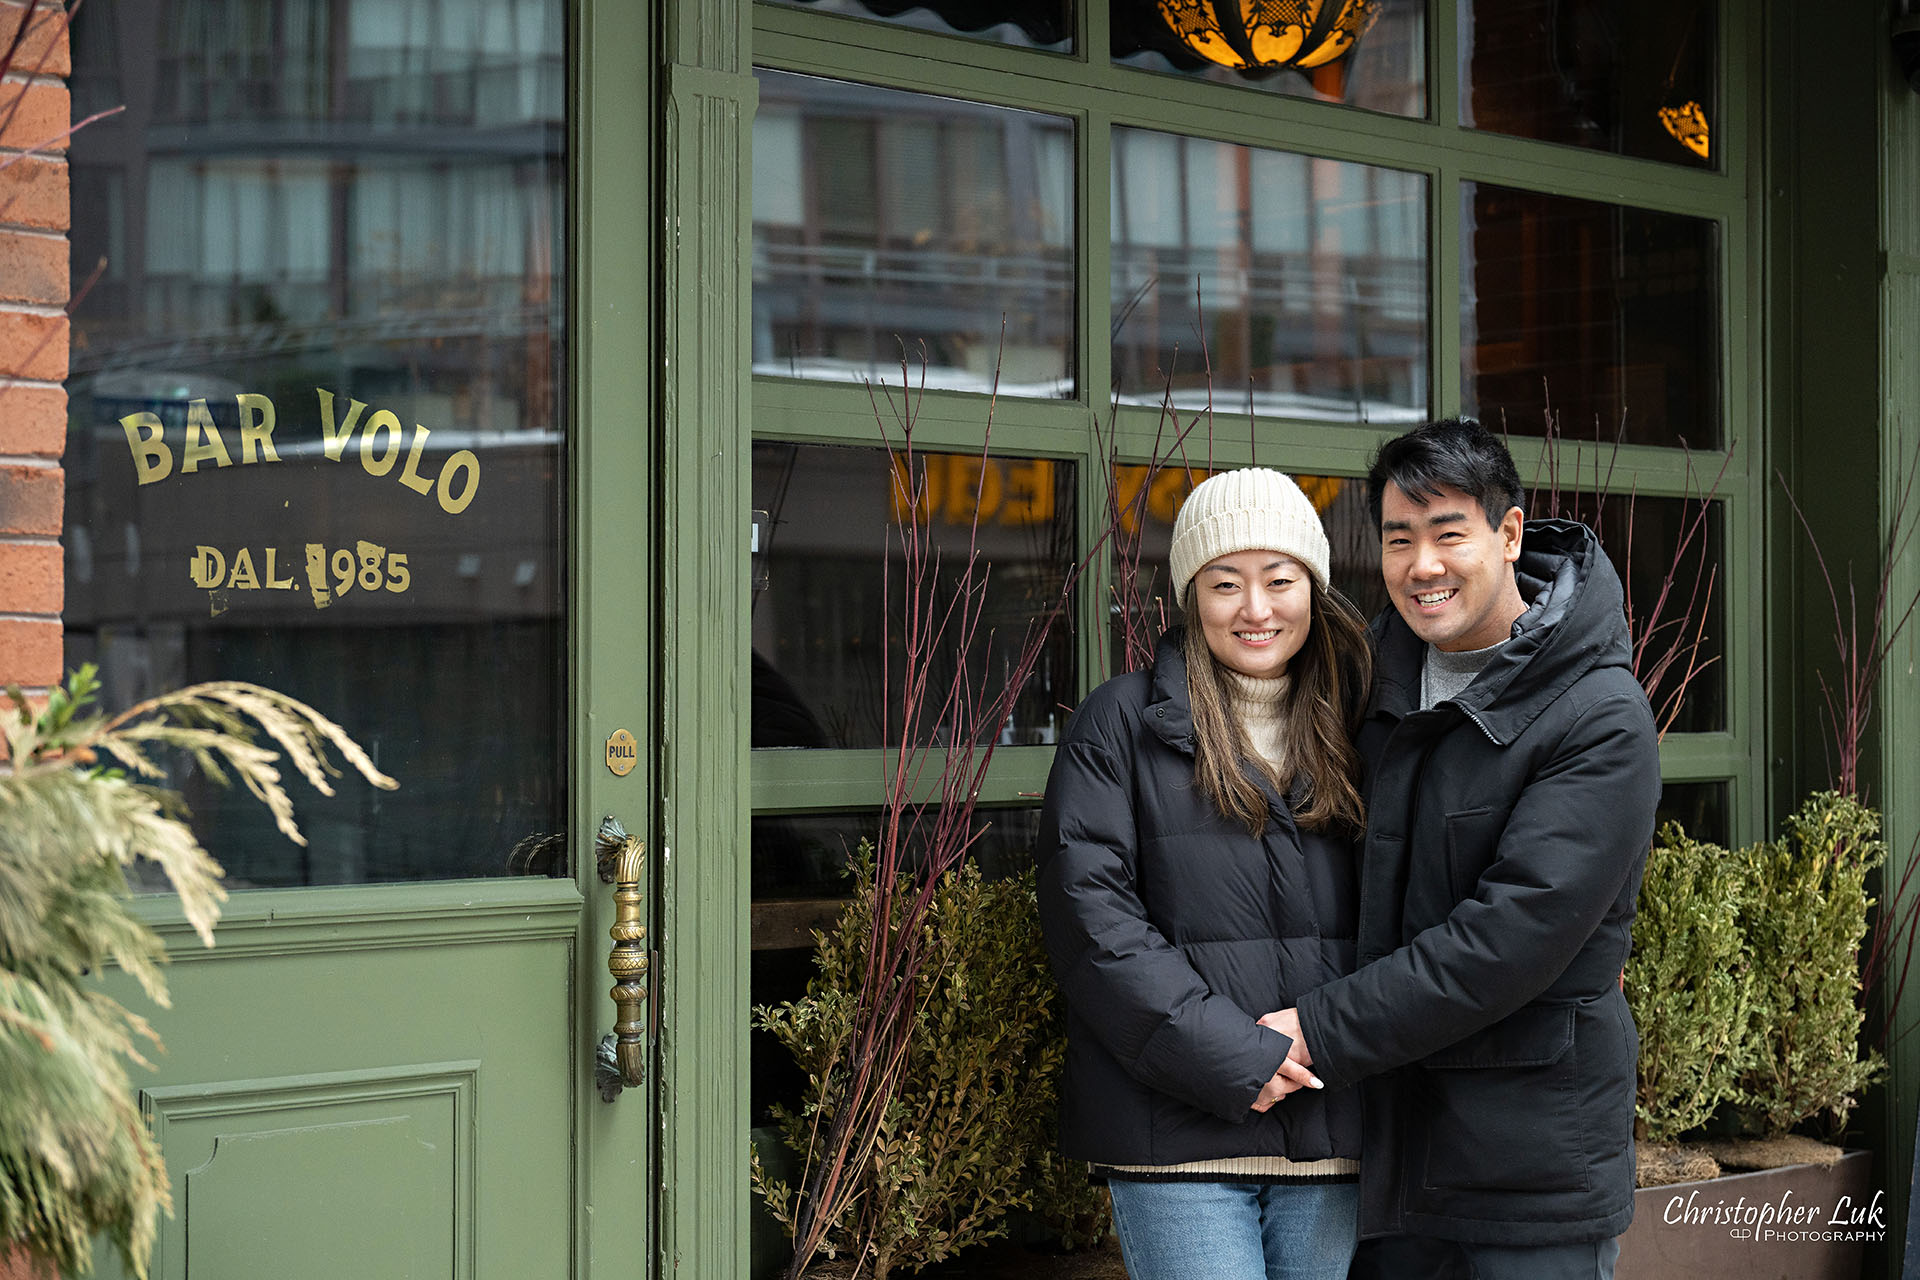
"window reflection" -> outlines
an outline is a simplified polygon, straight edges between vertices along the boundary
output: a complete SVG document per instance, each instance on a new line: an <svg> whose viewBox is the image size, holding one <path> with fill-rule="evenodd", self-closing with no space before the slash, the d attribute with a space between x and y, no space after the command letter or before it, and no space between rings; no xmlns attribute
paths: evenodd
<svg viewBox="0 0 1920 1280"><path fill-rule="evenodd" d="M892 494L894 458L886 450L757 441L753 453L753 498L761 540L754 564L752 746L865 748L883 745L883 721L897 727L906 674L899 636L907 584L890 524L906 517ZM976 684L996 681L1024 641L1027 624L1053 607L1074 559L1074 464L1035 459L916 453L928 474L928 509L918 513L940 558L936 587L948 596L965 560L978 494L978 551L989 565L982 628L993 632L972 660ZM1052 743L1075 685L1070 627L1057 625L999 740L1006 745ZM944 691L950 672L941 666L929 674L929 687Z"/></svg>
<svg viewBox="0 0 1920 1280"><path fill-rule="evenodd" d="M1426 183L1420 174L1134 129L1116 129L1112 169L1113 238L1111 294L1115 380L1122 396L1155 404L1170 385L1181 403L1213 405L1263 416L1375 422L1421 421L1428 402Z"/></svg>
<svg viewBox="0 0 1920 1280"><path fill-rule="evenodd" d="M1420 117L1426 114L1426 5L1424 0L1278 0L1255 6L1223 0L1113 0L1111 7L1111 53L1116 63L1292 96L1307 97L1397 115ZM1347 32L1359 32L1348 44Z"/></svg>
<svg viewBox="0 0 1920 1280"><path fill-rule="evenodd" d="M561 528L564 337L564 8L547 0L273 0L122 0L85 11L73 26L77 95L128 105L73 139L73 261L82 276L104 255L107 271L75 315L67 456L67 663L98 662L110 707L206 678L254 680L308 701L342 724L402 786L300 798L306 850L279 838L263 810L183 768L176 779L237 888L564 871L564 856L536 840L560 829L565 768Z"/></svg>
<svg viewBox="0 0 1920 1280"><path fill-rule="evenodd" d="M1701 168L1714 165L1714 128L1729 124L1719 109L1718 4L1710 0L1474 0L1463 6L1461 123L1480 129Z"/></svg>
<svg viewBox="0 0 1920 1280"><path fill-rule="evenodd" d="M911 0L765 0L781 6L882 20L890 23L947 34L957 34L995 43L1064 52L1073 48L1074 4L1069 0L934 0L930 3L916 3Z"/></svg>
<svg viewBox="0 0 1920 1280"><path fill-rule="evenodd" d="M1463 399L1466 411L1513 435L1546 434L1549 412L1565 435L1651 445L1713 447L1722 439L1717 304L1720 268L1717 226L1710 220L1470 183L1463 185L1462 302Z"/></svg>
<svg viewBox="0 0 1920 1280"><path fill-rule="evenodd" d="M1054 117L837 81L759 70L760 100L754 124L753 370L758 374L833 380L899 378L903 356L917 385L923 369L928 387L983 391L992 388L997 364L1001 393L1048 397L1073 395L1073 136L1070 122Z"/></svg>

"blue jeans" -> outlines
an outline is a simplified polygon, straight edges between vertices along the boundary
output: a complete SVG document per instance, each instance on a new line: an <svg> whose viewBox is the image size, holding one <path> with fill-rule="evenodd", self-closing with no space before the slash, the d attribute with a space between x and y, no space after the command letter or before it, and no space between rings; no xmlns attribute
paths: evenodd
<svg viewBox="0 0 1920 1280"><path fill-rule="evenodd" d="M1361 1248L1352 1272L1354 1280L1612 1280L1619 1249L1617 1240L1542 1246L1503 1246L1464 1244L1429 1237L1391 1236L1367 1241Z"/></svg>
<svg viewBox="0 0 1920 1280"><path fill-rule="evenodd" d="M1130 1280L1345 1280L1356 1243L1358 1190L1354 1183L1274 1184L1199 1182L1142 1182L1113 1179L1110 1184L1116 1230Z"/></svg>

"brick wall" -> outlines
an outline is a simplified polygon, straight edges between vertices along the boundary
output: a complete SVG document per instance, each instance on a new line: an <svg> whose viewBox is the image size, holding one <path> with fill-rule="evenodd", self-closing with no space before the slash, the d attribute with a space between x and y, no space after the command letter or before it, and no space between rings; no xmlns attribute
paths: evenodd
<svg viewBox="0 0 1920 1280"><path fill-rule="evenodd" d="M65 80L71 69L64 12L56 5L0 1L0 53L11 47L23 21L29 24L0 87L0 179L0 685L17 684L36 694L61 679L64 577L61 543L64 485L61 462L66 432L66 395L63 384L68 368L69 192L63 133L69 126L70 106Z"/></svg>

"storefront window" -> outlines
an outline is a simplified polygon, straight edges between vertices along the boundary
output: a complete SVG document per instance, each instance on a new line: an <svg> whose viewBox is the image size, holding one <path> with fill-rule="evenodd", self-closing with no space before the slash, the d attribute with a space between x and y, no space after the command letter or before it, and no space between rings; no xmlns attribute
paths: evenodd
<svg viewBox="0 0 1920 1280"><path fill-rule="evenodd" d="M1419 117L1426 115L1426 0L1271 0L1263 4L1231 3L1226 0L1114 0L1111 6L1112 57L1120 64L1276 93L1338 103L1396 115Z"/></svg>
<svg viewBox="0 0 1920 1280"><path fill-rule="evenodd" d="M908 517L892 469L906 464L887 450L757 441L753 451L753 493L758 549L754 560L752 746L866 748L884 745L898 728L908 675L902 641L908 581L892 526ZM918 514L937 558L927 579L936 610L948 609L972 539L988 567L974 662L974 687L992 690L1023 644L1028 627L1055 607L1075 557L1074 464L1035 458L923 453L914 458L927 472L926 505ZM997 739L1006 746L1052 743L1075 696L1075 668L1069 622L1053 627L1037 666ZM926 684L937 692L948 688L953 638L938 648Z"/></svg>
<svg viewBox="0 0 1920 1280"><path fill-rule="evenodd" d="M1722 503L1679 498L1615 492L1598 501L1588 493L1552 493L1549 477L1522 475L1530 490L1530 518L1555 514L1592 527L1623 582L1626 610L1637 645L1635 673L1643 682L1665 654L1679 655L1653 693L1656 716L1675 715L1670 728L1676 732L1711 732L1725 730L1725 597L1724 513ZM1685 683L1684 696L1670 707L1667 702ZM1696 672L1689 681L1681 679L1688 666Z"/></svg>
<svg viewBox="0 0 1920 1280"><path fill-rule="evenodd" d="M1483 183L1463 183L1461 307L1464 408L1495 428L1516 435L1562 434L1577 439L1713 449L1721 442L1718 227L1711 220L1516 190Z"/></svg>
<svg viewBox="0 0 1920 1280"><path fill-rule="evenodd" d="M1471 0L1461 6L1461 123L1484 130L1707 169L1717 164L1716 133L1730 123L1719 109L1718 7L1714 0Z"/></svg>
<svg viewBox="0 0 1920 1280"><path fill-rule="evenodd" d="M929 3L915 3L911 0L765 0L775 5L881 20L893 24L946 34L956 34L996 43L1061 52L1073 50L1074 0L933 0Z"/></svg>
<svg viewBox="0 0 1920 1280"><path fill-rule="evenodd" d="M999 377L1000 394L1049 397L1074 395L1073 130L1063 118L761 69L754 135L753 370L757 374L837 381L899 379L903 361L914 385L987 392Z"/></svg>
<svg viewBox="0 0 1920 1280"><path fill-rule="evenodd" d="M1115 380L1121 396L1153 405L1171 387L1179 402L1274 417L1386 423L1423 419L1429 394L1426 179L1402 171L1135 129L1115 129L1112 167L1112 314Z"/></svg>
<svg viewBox="0 0 1920 1280"><path fill-rule="evenodd" d="M341 724L401 786L391 794L348 785L335 798L299 797L307 849L278 837L261 807L183 768L178 776L203 841L220 850L234 888L424 879L565 870L526 851L563 822L566 671L562 542L565 421L564 7L544 0L279 0L258 6L206 0L120 0L72 30L84 93L126 102L127 112L84 129L72 142L73 261L80 280L104 257L105 273L75 311L67 463L67 664L99 663L110 707L203 679L253 680L307 701Z"/></svg>
<svg viewBox="0 0 1920 1280"><path fill-rule="evenodd" d="M1664 785L1657 813L1657 824L1677 822L1696 840L1708 841L1725 846L1731 842L1728 799L1729 785L1724 781L1671 782Z"/></svg>

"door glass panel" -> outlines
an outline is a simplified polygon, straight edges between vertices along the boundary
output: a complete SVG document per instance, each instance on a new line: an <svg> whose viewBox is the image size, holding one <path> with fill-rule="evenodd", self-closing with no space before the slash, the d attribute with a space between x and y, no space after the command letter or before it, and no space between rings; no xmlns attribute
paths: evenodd
<svg viewBox="0 0 1920 1280"><path fill-rule="evenodd" d="M1114 0L1111 16L1111 53L1116 63L1286 95L1339 103L1390 114L1422 118L1426 113L1426 0Z"/></svg>
<svg viewBox="0 0 1920 1280"><path fill-rule="evenodd" d="M1465 409L1498 430L1517 435L1546 435L1550 413L1560 432L1574 438L1669 446L1717 447L1721 439L1718 227L1709 220L1467 182L1462 188L1462 395Z"/></svg>
<svg viewBox="0 0 1920 1280"><path fill-rule="evenodd" d="M1271 417L1388 423L1423 420L1429 400L1427 182L1421 174L1148 131L1115 129L1111 192L1113 237L1111 287L1114 375L1121 396L1156 405L1170 386L1181 404L1205 405L1217 407Z"/></svg>
<svg viewBox="0 0 1920 1280"><path fill-rule="evenodd" d="M522 841L560 826L566 769L562 535L565 422L564 6L552 0L460 0L432 8L373 0L119 0L73 24L77 95L128 109L80 132L71 146L76 291L101 258L105 271L75 311L67 463L67 663L99 663L110 708L197 680L255 680L309 702L342 725L401 786L391 793L345 784L331 800L294 785L306 849L275 834L263 807L182 766L175 779L237 888L565 871Z"/></svg>
<svg viewBox="0 0 1920 1280"><path fill-rule="evenodd" d="M892 525L906 517L904 498L895 498L894 467L905 465L886 450L756 441L753 451L753 497L758 544L755 557L752 632L752 747L870 748L884 745L883 722L897 729L906 677L901 618L908 587ZM1054 606L1075 556L1074 464L1044 459L975 455L916 453L916 464L927 468L927 508L918 513L937 559L933 589L939 610L949 607L978 512L977 550L988 566L974 674L976 688L996 681L1022 648L1028 625ZM1051 744L1077 687L1070 627L1063 622L1052 629L1031 677L998 737L1003 745ZM942 646L925 684L936 691L948 688L951 642Z"/></svg>
<svg viewBox="0 0 1920 1280"><path fill-rule="evenodd" d="M947 34L957 34L995 43L1062 52L1072 51L1075 6L1071 0L938 0L920 5L908 0L764 0L780 6L881 20L888 23Z"/></svg>
<svg viewBox="0 0 1920 1280"><path fill-rule="evenodd" d="M1485 130L1700 168L1714 167L1727 122L1719 104L1719 4L1709 0L1472 0L1461 6L1462 124Z"/></svg>
<svg viewBox="0 0 1920 1280"><path fill-rule="evenodd" d="M1001 395L1057 397L1074 395L1073 126L1064 118L762 69L756 72L761 96L754 123L753 369L756 374L838 381L900 379L903 359L914 384L955 390L990 391L998 368Z"/></svg>

